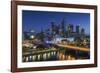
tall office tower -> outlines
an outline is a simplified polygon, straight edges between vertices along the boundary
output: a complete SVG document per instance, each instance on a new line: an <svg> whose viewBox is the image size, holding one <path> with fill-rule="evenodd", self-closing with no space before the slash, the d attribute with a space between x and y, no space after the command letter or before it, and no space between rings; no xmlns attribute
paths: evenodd
<svg viewBox="0 0 100 73"><path fill-rule="evenodd" d="M81 34L83 34L84 36L85 32L85 31L83 27L81 30Z"/></svg>
<svg viewBox="0 0 100 73"><path fill-rule="evenodd" d="M54 30L55 25L54 24L56 23L52 22L51 23L51 28L53 32Z"/></svg>
<svg viewBox="0 0 100 73"><path fill-rule="evenodd" d="M63 19L61 23L62 34L63 33L64 35L65 29L65 20Z"/></svg>
<svg viewBox="0 0 100 73"><path fill-rule="evenodd" d="M51 22L51 30L52 38L55 34L55 22Z"/></svg>
<svg viewBox="0 0 100 73"><path fill-rule="evenodd" d="M71 24L70 27L70 32L73 32L73 24Z"/></svg>
<svg viewBox="0 0 100 73"><path fill-rule="evenodd" d="M70 23L67 27L67 31L68 33L72 33L73 31L73 25L71 24Z"/></svg>
<svg viewBox="0 0 100 73"><path fill-rule="evenodd" d="M65 20L63 19L60 24L58 28L60 29L58 30L60 35L64 37L65 35Z"/></svg>
<svg viewBox="0 0 100 73"><path fill-rule="evenodd" d="M76 33L80 33L80 26L78 24L76 27Z"/></svg>
<svg viewBox="0 0 100 73"><path fill-rule="evenodd" d="M43 28L42 27L39 35L40 40L43 41L45 35L44 34Z"/></svg>

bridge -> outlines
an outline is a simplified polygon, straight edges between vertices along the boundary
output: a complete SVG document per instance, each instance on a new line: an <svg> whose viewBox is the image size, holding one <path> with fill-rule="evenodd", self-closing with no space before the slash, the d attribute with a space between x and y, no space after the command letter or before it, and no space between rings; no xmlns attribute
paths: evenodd
<svg viewBox="0 0 100 73"><path fill-rule="evenodd" d="M33 55L42 54L52 52L56 52L60 50L54 49L47 49L45 50L30 50L26 52L23 52L23 56L26 56L30 54Z"/></svg>
<svg viewBox="0 0 100 73"><path fill-rule="evenodd" d="M78 46L66 45L60 44L55 44L59 47L62 47L66 49L70 49L75 50L86 52L90 52L90 48L78 47Z"/></svg>
<svg viewBox="0 0 100 73"><path fill-rule="evenodd" d="M59 50L55 49L49 49L40 51L39 50L37 51L33 50L35 51L32 50L25 52L22 54L23 58L23 62L28 62L32 61L30 62L36 61L45 60L49 58L51 57L49 56L56 55Z"/></svg>

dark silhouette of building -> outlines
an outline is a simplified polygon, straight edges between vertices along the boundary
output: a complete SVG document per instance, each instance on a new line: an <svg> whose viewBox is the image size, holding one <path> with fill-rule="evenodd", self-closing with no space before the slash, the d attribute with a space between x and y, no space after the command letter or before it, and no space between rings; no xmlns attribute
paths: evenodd
<svg viewBox="0 0 100 73"><path fill-rule="evenodd" d="M70 27L70 32L74 32L73 29L73 24L71 24Z"/></svg>
<svg viewBox="0 0 100 73"><path fill-rule="evenodd" d="M85 31L83 27L81 30L81 34L84 35L85 33Z"/></svg>
<svg viewBox="0 0 100 73"><path fill-rule="evenodd" d="M64 36L65 30L65 20L63 19L61 23L62 35L63 36Z"/></svg>
<svg viewBox="0 0 100 73"><path fill-rule="evenodd" d="M67 28L67 32L70 33L74 32L73 29L73 24L69 24Z"/></svg>
<svg viewBox="0 0 100 73"><path fill-rule="evenodd" d="M52 38L55 34L55 22L51 22L51 32Z"/></svg>
<svg viewBox="0 0 100 73"><path fill-rule="evenodd" d="M78 24L76 27L76 33L80 33L80 26Z"/></svg>
<svg viewBox="0 0 100 73"><path fill-rule="evenodd" d="M41 29L40 36L40 40L43 41L45 34L44 36L44 32L42 28Z"/></svg>
<svg viewBox="0 0 100 73"><path fill-rule="evenodd" d="M30 32L23 32L23 36L22 34L23 38L23 40L28 39L30 39Z"/></svg>

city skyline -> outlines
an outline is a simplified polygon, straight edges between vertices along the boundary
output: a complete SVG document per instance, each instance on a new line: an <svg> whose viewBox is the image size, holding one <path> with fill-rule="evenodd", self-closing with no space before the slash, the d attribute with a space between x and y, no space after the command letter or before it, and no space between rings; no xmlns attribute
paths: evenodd
<svg viewBox="0 0 100 73"><path fill-rule="evenodd" d="M78 24L82 30L82 28L84 28L86 33L86 34L90 34L90 14L88 13L73 13L69 12L71 13L67 12L52 12L48 11L50 12L46 11L35 11L23 10L22 15L22 23L23 27L22 25L22 31L30 31L30 29L32 29L36 31L36 32L40 32L42 28L43 29L45 29L43 30L51 28L51 22L55 22L56 25L62 24L61 23L64 18L65 22L66 27L68 24L73 24L74 28L74 31L77 29L75 28ZM67 27L66 28L67 30Z"/></svg>
<svg viewBox="0 0 100 73"><path fill-rule="evenodd" d="M23 57L22 61L25 62L45 61L49 61L64 60L69 60L86 59L90 59L90 25L90 15L87 13L76 13L60 12L56 12L38 11L29 11L25 10L24 12L23 10L22 23L23 34L22 37L22 47ZM28 54L28 55L26 54L27 52Z"/></svg>

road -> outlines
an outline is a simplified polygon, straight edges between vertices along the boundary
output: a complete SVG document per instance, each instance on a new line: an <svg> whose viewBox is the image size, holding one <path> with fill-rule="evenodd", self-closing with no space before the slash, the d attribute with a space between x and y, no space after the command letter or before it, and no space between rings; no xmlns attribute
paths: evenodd
<svg viewBox="0 0 100 73"><path fill-rule="evenodd" d="M85 48L76 46L68 45L56 44L57 46L66 48L67 49L80 50L78 51L90 52L90 48Z"/></svg>

